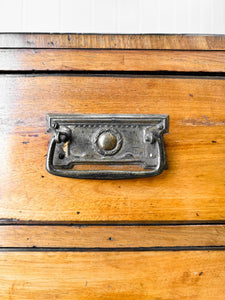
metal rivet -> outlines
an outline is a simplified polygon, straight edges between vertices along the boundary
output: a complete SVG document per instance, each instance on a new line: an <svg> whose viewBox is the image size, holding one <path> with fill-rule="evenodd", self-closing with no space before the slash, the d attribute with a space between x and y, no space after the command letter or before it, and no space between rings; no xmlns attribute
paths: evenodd
<svg viewBox="0 0 225 300"><path fill-rule="evenodd" d="M149 133L149 135L148 133L145 139L145 140L151 144L154 144L156 140L156 138L154 134L153 133Z"/></svg>
<svg viewBox="0 0 225 300"><path fill-rule="evenodd" d="M64 133L60 133L60 142L64 142L64 143L69 140L69 139L68 135Z"/></svg>
<svg viewBox="0 0 225 300"><path fill-rule="evenodd" d="M56 122L55 121L52 125L52 126L54 129L58 129L59 128L59 124Z"/></svg>
<svg viewBox="0 0 225 300"><path fill-rule="evenodd" d="M63 153L59 153L59 159L63 159L65 156L65 154Z"/></svg>
<svg viewBox="0 0 225 300"><path fill-rule="evenodd" d="M98 143L99 147L105 150L112 150L116 147L117 143L117 139L115 135L113 133L109 132L105 132L101 134L98 139Z"/></svg>

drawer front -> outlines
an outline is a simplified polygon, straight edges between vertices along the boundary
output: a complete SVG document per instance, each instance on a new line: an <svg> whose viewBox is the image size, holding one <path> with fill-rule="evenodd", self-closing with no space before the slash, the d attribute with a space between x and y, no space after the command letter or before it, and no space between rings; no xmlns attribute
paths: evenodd
<svg viewBox="0 0 225 300"><path fill-rule="evenodd" d="M91 252L81 253L77 252L67 253L63 252L55 253L43 252L29 253L0 253L0 281L3 282L0 291L1 299L16 299L20 300L29 299L114 299L127 299L131 300L142 299L174 299L178 300L183 299L205 300L218 299L224 299L225 290L224 283L225 278L224 269L225 251L214 252L202 251L164 252L103 252L99 253Z"/></svg>
<svg viewBox="0 0 225 300"><path fill-rule="evenodd" d="M225 220L225 200L224 196L225 186L225 82L223 77L188 76L112 76L99 76L33 75L0 75L1 129L2 141L1 145L2 167L0 186L1 193L0 202L0 222L132 222L191 221L212 221ZM168 169L155 178L120 180L87 180L62 178L51 175L45 169L46 155L50 136L46 134L46 113L119 114L168 114L170 118L169 134L164 136L168 162Z"/></svg>

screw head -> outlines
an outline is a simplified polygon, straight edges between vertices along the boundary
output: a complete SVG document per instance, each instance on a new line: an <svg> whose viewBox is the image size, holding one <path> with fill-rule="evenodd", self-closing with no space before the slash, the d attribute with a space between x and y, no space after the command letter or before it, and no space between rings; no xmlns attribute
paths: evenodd
<svg viewBox="0 0 225 300"><path fill-rule="evenodd" d="M69 139L68 135L65 133L60 133L59 139L61 140L59 141L64 143L68 141Z"/></svg>
<svg viewBox="0 0 225 300"><path fill-rule="evenodd" d="M52 125L52 126L54 129L58 129L59 128L59 124L56 122L55 121Z"/></svg>
<svg viewBox="0 0 225 300"><path fill-rule="evenodd" d="M145 140L151 144L154 144L156 140L156 137L155 136L152 132L147 135Z"/></svg>
<svg viewBox="0 0 225 300"><path fill-rule="evenodd" d="M59 159L63 159L65 156L65 154L63 153L59 153Z"/></svg>

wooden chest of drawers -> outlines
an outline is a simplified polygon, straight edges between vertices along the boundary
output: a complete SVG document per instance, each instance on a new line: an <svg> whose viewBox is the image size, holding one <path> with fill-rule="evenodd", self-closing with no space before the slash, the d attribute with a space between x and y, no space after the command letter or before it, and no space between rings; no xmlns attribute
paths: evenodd
<svg viewBox="0 0 225 300"><path fill-rule="evenodd" d="M2 34L0 38L0 131L1 135L0 228L0 299L225 299L224 281L225 277L225 239L225 109L225 36L94 35ZM50 137L46 133L46 117L47 113L112 114L168 114L170 118L169 134L164 136L169 168L157 177L125 180L100 180L63 178L50 175L44 167Z"/></svg>

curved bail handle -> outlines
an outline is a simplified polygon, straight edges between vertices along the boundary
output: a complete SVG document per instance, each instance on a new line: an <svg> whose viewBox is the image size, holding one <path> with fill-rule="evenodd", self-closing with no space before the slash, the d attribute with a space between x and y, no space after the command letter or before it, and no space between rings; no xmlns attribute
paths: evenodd
<svg viewBox="0 0 225 300"><path fill-rule="evenodd" d="M157 164L155 168L151 170L145 171L129 171L103 170L99 171L95 170L84 171L80 170L56 169L53 164L54 155L57 142L57 140L55 136L52 137L49 143L48 151L46 161L46 168L48 172L54 175L59 176L72 178L95 179L125 179L143 177L152 177L161 174L164 169L167 168L166 160L164 143L162 134L159 134L156 138L157 151L158 153L157 160Z"/></svg>

